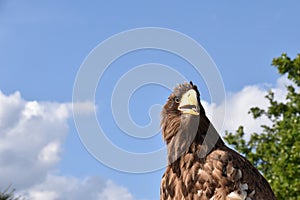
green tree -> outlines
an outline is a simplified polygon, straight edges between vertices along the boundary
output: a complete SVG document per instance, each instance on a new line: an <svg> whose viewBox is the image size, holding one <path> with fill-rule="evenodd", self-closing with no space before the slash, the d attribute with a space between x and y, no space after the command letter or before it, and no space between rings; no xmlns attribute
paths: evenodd
<svg viewBox="0 0 300 200"><path fill-rule="evenodd" d="M300 200L300 90L300 54L294 59L289 58L286 54L282 54L281 57L273 59L272 65L277 68L279 73L282 75L287 75L287 78L293 82L291 84L286 86L287 92L286 101L282 102L278 102L274 97L274 92L270 90L266 97L269 102L269 106L267 110L257 107L251 108L249 112L253 115L254 119L265 116L271 121L271 125L262 125L262 129L261 133L253 133L248 141L244 137L245 133L241 125L235 133L228 133L227 131L224 140L231 145L253 163L256 168L258 168L270 184L278 199L293 200Z"/></svg>
<svg viewBox="0 0 300 200"><path fill-rule="evenodd" d="M15 191L15 189L10 189L10 185L9 187L4 190L5 191L0 191L0 200L25 200L25 199L19 196L20 197L16 197L14 193Z"/></svg>

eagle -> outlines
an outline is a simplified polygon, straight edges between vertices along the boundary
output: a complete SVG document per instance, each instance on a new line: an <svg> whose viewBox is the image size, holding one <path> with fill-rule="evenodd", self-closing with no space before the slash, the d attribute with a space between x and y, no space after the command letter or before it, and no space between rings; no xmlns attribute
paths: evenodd
<svg viewBox="0 0 300 200"><path fill-rule="evenodd" d="M195 84L187 82L177 85L169 97L161 112L161 126L163 138L167 145L168 159L168 165L161 181L160 190L160 200L182 200L186 199L215 200L275 200L276 198L270 186L266 180L254 166L244 157L230 148L226 146L216 130L207 117L204 109L200 101L200 94Z"/></svg>

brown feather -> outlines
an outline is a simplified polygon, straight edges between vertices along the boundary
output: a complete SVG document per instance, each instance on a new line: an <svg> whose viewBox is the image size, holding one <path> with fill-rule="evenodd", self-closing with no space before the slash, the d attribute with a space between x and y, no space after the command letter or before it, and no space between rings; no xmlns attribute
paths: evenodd
<svg viewBox="0 0 300 200"><path fill-rule="evenodd" d="M204 109L200 102L200 95L196 86L192 84L186 83L177 86L169 97L162 111L162 118L161 123L163 139L167 142L169 164L162 178L160 192L160 200L176 199L227 200L245 199L250 200L276 200L275 196L268 183L255 167L245 158L225 145L219 135L206 116ZM190 89L194 89L197 94L197 99L200 106L200 116L183 115L178 109L178 104L174 100L175 97L180 97Z"/></svg>

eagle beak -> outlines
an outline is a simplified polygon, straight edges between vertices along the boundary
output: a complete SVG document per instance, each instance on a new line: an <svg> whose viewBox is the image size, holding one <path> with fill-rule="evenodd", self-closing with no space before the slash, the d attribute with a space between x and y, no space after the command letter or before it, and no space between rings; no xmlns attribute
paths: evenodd
<svg viewBox="0 0 300 200"><path fill-rule="evenodd" d="M197 94L195 90L193 89L191 89L185 93L182 97L180 103L178 107L178 111L179 110L184 114L199 115L199 106L197 98Z"/></svg>

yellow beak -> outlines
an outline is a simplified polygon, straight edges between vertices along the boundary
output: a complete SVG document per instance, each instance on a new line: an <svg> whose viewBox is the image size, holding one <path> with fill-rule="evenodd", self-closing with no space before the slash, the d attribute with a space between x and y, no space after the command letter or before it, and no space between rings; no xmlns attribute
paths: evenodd
<svg viewBox="0 0 300 200"><path fill-rule="evenodd" d="M193 89L191 89L185 93L182 97L180 103L178 107L178 111L179 110L184 114L200 115L199 114L199 105L197 99L197 94L195 90Z"/></svg>

